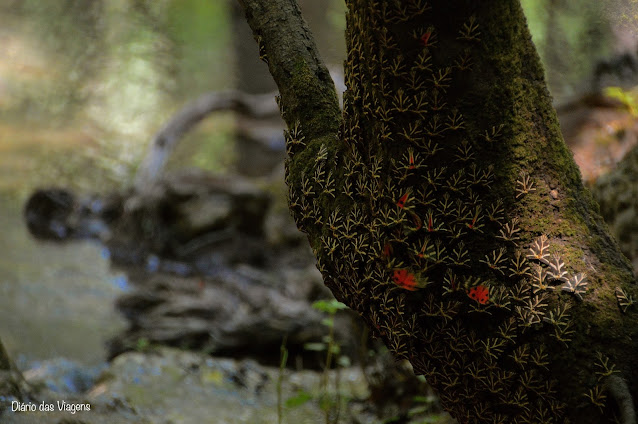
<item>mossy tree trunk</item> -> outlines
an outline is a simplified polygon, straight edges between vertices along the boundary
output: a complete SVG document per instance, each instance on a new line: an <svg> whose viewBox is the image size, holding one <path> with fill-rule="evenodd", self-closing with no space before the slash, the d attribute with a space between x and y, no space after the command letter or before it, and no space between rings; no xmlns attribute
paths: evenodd
<svg viewBox="0 0 638 424"><path fill-rule="evenodd" d="M638 367L634 366L638 345L638 310L631 304L637 290L629 264L611 238L562 138L541 68L518 1L348 0L346 82L343 116L339 112L333 88L294 0L240 0L281 94L280 104L287 126L287 179L291 211L300 229L307 234L326 284L337 298L356 310L395 354L408 360L440 394L442 404L461 423L588 423L635 422L632 399L638 395Z"/></svg>

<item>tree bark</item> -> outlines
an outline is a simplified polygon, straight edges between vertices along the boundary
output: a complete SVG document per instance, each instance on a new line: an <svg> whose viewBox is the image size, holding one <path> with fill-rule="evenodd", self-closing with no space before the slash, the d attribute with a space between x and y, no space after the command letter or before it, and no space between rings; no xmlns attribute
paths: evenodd
<svg viewBox="0 0 638 424"><path fill-rule="evenodd" d="M240 0L282 95L280 103L287 123L287 179L291 211L300 229L306 232L327 286L337 298L356 310L395 354L408 360L440 394L442 405L461 423L590 423L635 422L633 408L638 392L638 367L633 366L638 348L638 314L632 303L637 291L631 267L608 232L561 136L540 63L518 1L480 2L461 0L428 3L424 0L348 0L346 82L343 122L338 117L332 89L294 0Z"/></svg>

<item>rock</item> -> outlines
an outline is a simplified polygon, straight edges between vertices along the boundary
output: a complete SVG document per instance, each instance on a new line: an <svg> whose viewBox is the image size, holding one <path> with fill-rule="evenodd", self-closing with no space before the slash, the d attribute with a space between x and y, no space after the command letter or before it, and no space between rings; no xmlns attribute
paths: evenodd
<svg viewBox="0 0 638 424"><path fill-rule="evenodd" d="M26 224L31 234L38 238L59 241L69 239L75 239L92 238L102 240L107 239L110 235L110 224L121 215L121 198L116 194L109 195L102 198L95 196L79 199L68 190L56 188L50 189L41 189L34 192L25 204L24 213Z"/></svg>
<svg viewBox="0 0 638 424"><path fill-rule="evenodd" d="M254 251L246 248L228 249L228 243L239 240L247 244L263 239L263 223L268 211L270 199L267 193L248 181L239 177L227 177L215 176L203 171L189 170L166 175L146 192L129 194L124 201L124 215L113 225L113 235L107 244L114 253L113 259L125 259L128 251L138 252L137 257L153 254L158 256L195 262L197 254L225 243L228 254L221 262L233 262L233 254L244 254L247 250Z"/></svg>
<svg viewBox="0 0 638 424"><path fill-rule="evenodd" d="M310 307L309 301L303 297L295 298L285 294L265 280L261 279L259 271L247 273L244 266L244 272L227 270L215 277L199 278L182 278L175 276L153 275L147 281L134 284L137 289L119 298L117 305L131 323L129 330L113 339L110 345L110 356L114 357L124 351L135 349L142 339L151 344L165 344L225 355L246 355L276 363L279 353L279 347L285 336L291 351L302 352L304 343L319 342L328 330L320 323L325 316ZM349 327L345 322L338 332L343 345L353 350L348 340Z"/></svg>
<svg viewBox="0 0 638 424"><path fill-rule="evenodd" d="M116 358L109 372L99 387L100 397L109 398L112 394L129 399L135 409L154 419L161 414L167 419L186 424L210 421L211 413L215 416L214 422L233 424L238 423L277 423L277 384L281 371L276 367L267 367L250 360L212 358L205 355L163 348L147 353L130 352ZM312 400L297 407L284 409L284 422L295 423L323 422L323 412L318 403L321 373L309 371L294 372L286 369L283 374L282 393L283 402L300 392L311 394ZM365 397L367 393L365 380L359 369L352 368L340 371L344 398Z"/></svg>
<svg viewBox="0 0 638 424"><path fill-rule="evenodd" d="M187 238L191 238L208 230L210 231L217 230L229 226L232 218L232 204L229 196L215 194L204 197L196 197L188 200L180 204L177 209L176 228L181 234Z"/></svg>
<svg viewBox="0 0 638 424"><path fill-rule="evenodd" d="M56 189L41 189L32 194L25 205L24 213L27 226L32 235L38 238L47 239L62 240L70 237L74 230L70 225L69 218L76 206L76 200L73 194L67 190L54 188Z"/></svg>
<svg viewBox="0 0 638 424"><path fill-rule="evenodd" d="M175 208L176 213L183 207L182 203L186 203L190 200L196 199L209 205L225 205L217 211L211 225L219 219L220 211L225 211L229 222L228 226L246 234L259 235L263 234L263 223L268 211L270 200L269 195L247 179L237 176L215 176L204 171L193 169L168 174L158 182L170 202ZM191 227L204 226L200 220L192 223ZM185 212L183 215L188 216Z"/></svg>
<svg viewBox="0 0 638 424"><path fill-rule="evenodd" d="M94 384L99 374L106 368L106 364L92 367L87 367L65 358L55 358L50 360L34 363L31 368L23 373L24 378L33 386L38 387L45 387L48 391L67 394L80 394L90 389Z"/></svg>
<svg viewBox="0 0 638 424"><path fill-rule="evenodd" d="M109 371L105 373L101 381L86 397L95 401L107 401L113 398L126 399L139 414L155 422L167 422L189 424L193 423L212 422L233 424L240 423L261 424L277 422L277 384L281 371L276 367L267 367L250 360L215 358L206 355L166 348L160 348L147 353L131 352L116 357ZM318 392L321 373L309 371L294 372L286 369L283 376L282 387L282 402L301 391L311 394L312 400L296 408L284 408L284 423L306 423L323 422L323 412L318 403L319 396ZM343 397L366 396L365 379L359 370L352 368L341 371Z"/></svg>
<svg viewBox="0 0 638 424"><path fill-rule="evenodd" d="M254 361L221 358L169 348L157 348L146 353L131 352L118 356L100 376L96 384L84 393L67 392L51 392L44 388L32 399L34 403L55 403L61 399L74 403L89 404L91 409L73 414L66 412L8 412L0 417L2 424L106 424L121 423L144 424L197 424L210 422L232 424L270 424L278 421L277 388L281 377L281 401L284 406L282 413L283 423L321 423L325 415L320 405L322 372L285 370L281 372L279 368L263 366ZM340 371L339 387L344 415L350 415L349 399L364 399L368 393L364 376L358 368L347 368ZM307 401L285 408L285 402L301 394L307 395ZM49 379L48 371L56 367L44 367L39 375L45 381ZM329 381L335 381L335 371L328 372ZM373 418L366 423L378 424L381 420Z"/></svg>

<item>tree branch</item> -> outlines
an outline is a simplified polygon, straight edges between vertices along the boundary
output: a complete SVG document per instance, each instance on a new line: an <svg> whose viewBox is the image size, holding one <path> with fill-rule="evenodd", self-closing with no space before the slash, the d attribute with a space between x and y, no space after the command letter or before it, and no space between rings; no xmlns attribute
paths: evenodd
<svg viewBox="0 0 638 424"><path fill-rule="evenodd" d="M259 45L260 55L266 62L279 90L281 98L280 105L282 116L290 128L299 123L307 140L310 141L327 136L336 136L341 122L341 115L334 84L326 67L320 57L312 35L306 23L301 16L300 10L296 0L238 0L246 12L246 19Z"/></svg>
<svg viewBox="0 0 638 424"><path fill-rule="evenodd" d="M174 115L155 135L151 141L148 152L141 164L134 179L134 186L139 193L143 193L161 174L163 168L171 153L179 141L187 132L213 112L227 110L231 110L246 116L258 119L268 118L277 115L277 108L273 97L275 93L252 95L240 91L230 90L228 91L207 93L187 104Z"/></svg>

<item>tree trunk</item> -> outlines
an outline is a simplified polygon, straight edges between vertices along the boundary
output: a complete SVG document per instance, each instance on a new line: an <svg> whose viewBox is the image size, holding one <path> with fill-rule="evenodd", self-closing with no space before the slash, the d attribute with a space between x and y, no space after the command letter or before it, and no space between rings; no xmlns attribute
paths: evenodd
<svg viewBox="0 0 638 424"><path fill-rule="evenodd" d="M638 368L633 364L638 348L638 316L632 303L637 291L631 268L607 230L561 136L540 65L518 0L479 2L464 0L428 3L424 0L348 0L346 77L343 120L338 118L332 87L294 0L240 0L281 94L280 102L287 125L289 207L300 229L306 232L324 279L337 298L356 310L395 354L408 360L440 394L442 405L461 423L588 423L635 422L632 399L638 395Z"/></svg>

